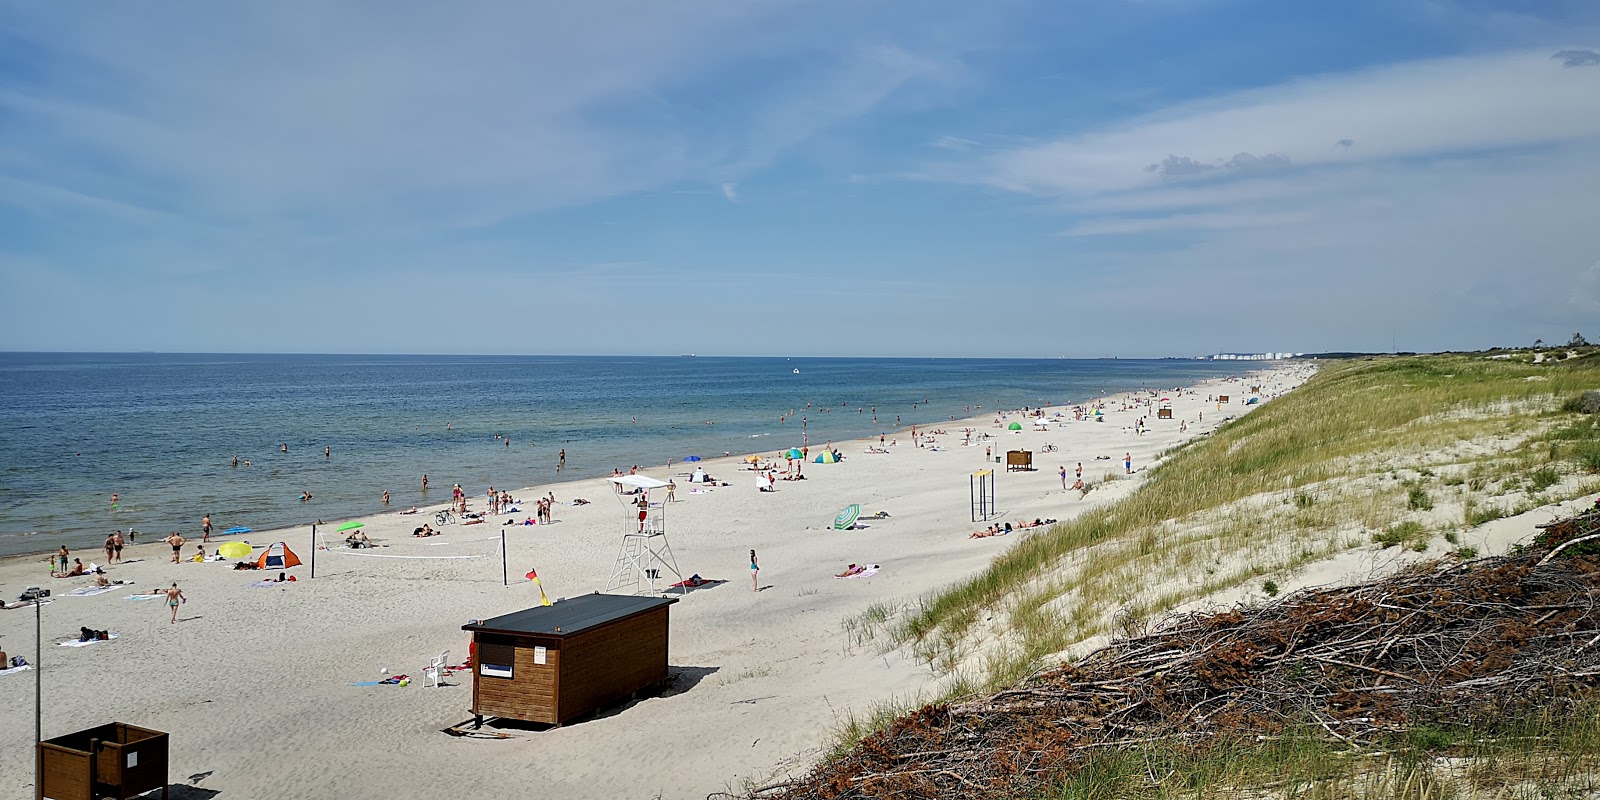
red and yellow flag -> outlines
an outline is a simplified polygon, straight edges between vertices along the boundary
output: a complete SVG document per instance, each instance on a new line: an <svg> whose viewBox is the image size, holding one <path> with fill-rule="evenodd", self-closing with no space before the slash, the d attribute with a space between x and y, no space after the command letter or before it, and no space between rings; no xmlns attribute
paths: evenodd
<svg viewBox="0 0 1600 800"><path fill-rule="evenodd" d="M539 589L541 597L541 604L544 606L550 606L552 605L545 592L542 583L535 570L531 569L525 576L535 584Z"/></svg>

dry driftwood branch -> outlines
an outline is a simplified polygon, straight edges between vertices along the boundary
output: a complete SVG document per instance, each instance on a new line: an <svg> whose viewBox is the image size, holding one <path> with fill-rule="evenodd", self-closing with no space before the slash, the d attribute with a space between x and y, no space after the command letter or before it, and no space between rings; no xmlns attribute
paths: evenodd
<svg viewBox="0 0 1600 800"><path fill-rule="evenodd" d="M1305 724L1347 747L1361 748L1423 721L1468 724L1584 696L1600 674L1600 556L1555 557L1573 544L1600 539L1600 513L1545 525L1535 546L1509 556L1426 565L1363 585L1305 591L1265 606L1171 616L1140 637L1116 641L1079 662L1037 672L1011 688L957 705L931 705L902 718L796 783L759 788L787 800L883 797L985 798L1003 794L1025 794L1079 767L1097 751L1148 745L1200 749L1225 740L1266 741Z"/></svg>

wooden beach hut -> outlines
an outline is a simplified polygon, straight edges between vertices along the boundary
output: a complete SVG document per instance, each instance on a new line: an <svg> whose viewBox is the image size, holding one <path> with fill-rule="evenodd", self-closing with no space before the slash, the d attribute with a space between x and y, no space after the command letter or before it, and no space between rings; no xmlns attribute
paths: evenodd
<svg viewBox="0 0 1600 800"><path fill-rule="evenodd" d="M556 726L627 698L668 678L669 608L677 598L613 595L596 593L511 613L462 627L472 633L475 646L472 712L478 725L486 715Z"/></svg>
<svg viewBox="0 0 1600 800"><path fill-rule="evenodd" d="M96 800L107 797L121 800L159 789L161 798L168 798L168 733L114 722L41 741L37 745L38 770L40 779L34 796L59 800Z"/></svg>

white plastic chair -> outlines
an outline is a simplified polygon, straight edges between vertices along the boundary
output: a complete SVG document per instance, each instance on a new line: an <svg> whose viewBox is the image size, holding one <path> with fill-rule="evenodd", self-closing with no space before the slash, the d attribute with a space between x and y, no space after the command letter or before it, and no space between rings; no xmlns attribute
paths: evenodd
<svg viewBox="0 0 1600 800"><path fill-rule="evenodd" d="M449 651L447 650L432 659L429 664L424 670L424 687L430 679L435 688L439 688L448 662Z"/></svg>

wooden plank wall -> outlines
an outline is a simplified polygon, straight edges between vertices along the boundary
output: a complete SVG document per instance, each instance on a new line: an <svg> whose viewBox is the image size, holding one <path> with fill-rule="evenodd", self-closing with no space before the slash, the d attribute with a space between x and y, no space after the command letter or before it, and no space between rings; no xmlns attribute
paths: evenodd
<svg viewBox="0 0 1600 800"><path fill-rule="evenodd" d="M43 787L38 787L39 795L62 800L92 800L92 781L90 756L87 752L71 750L47 743L38 745L43 751Z"/></svg>
<svg viewBox="0 0 1600 800"><path fill-rule="evenodd" d="M558 723L583 715L614 702L640 689L667 678L668 624L668 605L571 637L564 642L562 654L563 671L560 678Z"/></svg>
<svg viewBox="0 0 1600 800"><path fill-rule="evenodd" d="M475 702L474 713L533 722L558 724L557 683L562 661L559 639L525 639L489 634L478 634L478 663L487 663L484 658L485 646L506 645L515 647L512 679L484 675L478 672L478 664L474 664ZM547 646L546 665L535 664L534 645Z"/></svg>

